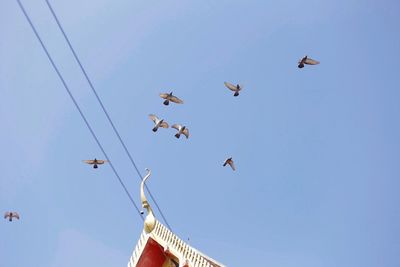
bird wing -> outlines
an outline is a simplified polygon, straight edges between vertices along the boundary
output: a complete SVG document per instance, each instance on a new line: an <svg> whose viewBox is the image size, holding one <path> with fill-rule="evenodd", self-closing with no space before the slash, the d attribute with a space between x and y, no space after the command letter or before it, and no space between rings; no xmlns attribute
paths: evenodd
<svg viewBox="0 0 400 267"><path fill-rule="evenodd" d="M10 212L5 212L4 217L5 219L10 216Z"/></svg>
<svg viewBox="0 0 400 267"><path fill-rule="evenodd" d="M107 162L107 160L97 160L97 164L103 164Z"/></svg>
<svg viewBox="0 0 400 267"><path fill-rule="evenodd" d="M228 163L235 172L235 166L232 160L229 160Z"/></svg>
<svg viewBox="0 0 400 267"><path fill-rule="evenodd" d="M19 214L17 212L13 212L12 217L14 217L18 219L19 221L20 217Z"/></svg>
<svg viewBox="0 0 400 267"><path fill-rule="evenodd" d="M229 89L233 91L237 91L237 87L234 85L228 82L224 82L224 85Z"/></svg>
<svg viewBox="0 0 400 267"><path fill-rule="evenodd" d="M171 96L169 100L175 103L179 104L183 104L183 101L182 100L175 96Z"/></svg>
<svg viewBox="0 0 400 267"><path fill-rule="evenodd" d="M310 65L316 65L320 63L319 61L314 60L310 58L306 58L308 59L305 59L304 63Z"/></svg>
<svg viewBox="0 0 400 267"><path fill-rule="evenodd" d="M160 96L161 98L166 99L168 98L169 94L165 93L161 93Z"/></svg>
<svg viewBox="0 0 400 267"><path fill-rule="evenodd" d="M164 128L168 128L169 126L167 122L163 121L160 125L160 127Z"/></svg>
<svg viewBox="0 0 400 267"><path fill-rule="evenodd" d="M173 128L179 131L182 126L179 124L174 124L170 127Z"/></svg>
<svg viewBox="0 0 400 267"><path fill-rule="evenodd" d="M94 160L83 160L84 163L90 164L94 164Z"/></svg>
<svg viewBox="0 0 400 267"><path fill-rule="evenodd" d="M157 123L157 120L159 120L157 116L153 114L150 114L148 115L151 120L155 123Z"/></svg>
<svg viewBox="0 0 400 267"><path fill-rule="evenodd" d="M188 128L185 128L182 133L187 137L185 138L189 138L189 132Z"/></svg>
<svg viewBox="0 0 400 267"><path fill-rule="evenodd" d="M304 63L307 58L307 56L305 56L301 58L298 62L298 64L300 64Z"/></svg>

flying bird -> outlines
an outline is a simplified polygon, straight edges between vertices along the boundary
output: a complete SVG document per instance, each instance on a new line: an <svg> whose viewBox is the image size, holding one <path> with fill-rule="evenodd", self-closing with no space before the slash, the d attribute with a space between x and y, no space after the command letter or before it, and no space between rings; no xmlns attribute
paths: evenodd
<svg viewBox="0 0 400 267"><path fill-rule="evenodd" d="M308 56L304 56L301 60L299 60L298 64L298 68L303 68L304 66L304 64L311 65L316 65L320 63L320 62L310 58Z"/></svg>
<svg viewBox="0 0 400 267"><path fill-rule="evenodd" d="M234 170L235 172L235 167L234 163L232 159L232 157L228 158L227 158L224 163L223 166L227 166L225 165L229 164L233 171Z"/></svg>
<svg viewBox="0 0 400 267"><path fill-rule="evenodd" d="M169 105L169 103L170 101L178 104L183 104L183 101L177 97L173 95L173 92L169 92L171 93L162 93L161 92L160 97L166 100L162 103L165 105Z"/></svg>
<svg viewBox="0 0 400 267"><path fill-rule="evenodd" d="M101 165L107 162L107 160L99 160L95 158L94 160L83 160L83 162L93 166L94 169L98 168L98 165Z"/></svg>
<svg viewBox="0 0 400 267"><path fill-rule="evenodd" d="M4 217L5 219L9 218L7 219L11 222L13 218L17 218L19 221L20 217L19 214L16 212L5 212Z"/></svg>
<svg viewBox="0 0 400 267"><path fill-rule="evenodd" d="M179 133L175 134L176 139L177 138L180 138L180 135L183 134L185 135L188 140L189 136L189 132L188 128L185 127L187 126L183 126L179 124L175 124L171 126L173 128L179 131L177 132Z"/></svg>
<svg viewBox="0 0 400 267"><path fill-rule="evenodd" d="M229 89L235 92L234 95L235 97L239 95L239 90L240 92L243 88L243 86L239 85L240 84L234 85L228 82L224 82L224 85Z"/></svg>
<svg viewBox="0 0 400 267"><path fill-rule="evenodd" d="M164 119L159 119L156 115L152 114L150 114L149 117L155 124L154 129L153 127L152 131L155 132L157 131L159 127L166 128L170 127L169 126L168 123L163 120Z"/></svg>

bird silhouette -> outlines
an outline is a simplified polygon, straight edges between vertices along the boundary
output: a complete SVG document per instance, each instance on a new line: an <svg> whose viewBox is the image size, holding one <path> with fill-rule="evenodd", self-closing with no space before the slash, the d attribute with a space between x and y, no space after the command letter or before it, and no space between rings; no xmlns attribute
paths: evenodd
<svg viewBox="0 0 400 267"><path fill-rule="evenodd" d="M173 128L179 131L177 132L179 133L175 134L176 139L177 138L180 138L180 135L183 134L185 135L188 140L189 136L189 132L188 128L185 127L187 126L183 126L179 124L175 124L171 126Z"/></svg>
<svg viewBox="0 0 400 267"><path fill-rule="evenodd" d="M303 68L304 66L304 64L311 65L316 65L320 63L320 62L310 58L308 56L304 56L303 58L299 60L298 64L298 68Z"/></svg>
<svg viewBox="0 0 400 267"><path fill-rule="evenodd" d="M89 165L93 165L93 168L96 169L98 168L98 165L101 165L107 162L107 160L99 160L95 158L96 159L90 160L83 160L83 162L89 164Z"/></svg>
<svg viewBox="0 0 400 267"><path fill-rule="evenodd" d="M234 163L232 159L232 157L228 158L224 161L224 162L223 166L225 167L228 163L232 169L233 170L235 171L236 169Z"/></svg>
<svg viewBox="0 0 400 267"><path fill-rule="evenodd" d="M15 218L19 220L20 218L19 214L16 212L7 212L4 214L4 218L7 219L7 217L10 222L14 219L12 218Z"/></svg>
<svg viewBox="0 0 400 267"><path fill-rule="evenodd" d="M169 103L170 101L178 104L183 104L183 101L177 97L173 95L173 92L169 92L171 93L162 93L161 92L160 97L166 100L162 103L165 105L169 105Z"/></svg>
<svg viewBox="0 0 400 267"><path fill-rule="evenodd" d="M228 82L224 82L224 85L229 89L235 92L234 95L235 97L239 95L239 90L240 92L243 88L243 86L239 85L240 84L234 85Z"/></svg>
<svg viewBox="0 0 400 267"><path fill-rule="evenodd" d="M164 119L159 119L156 115L152 114L150 114L149 117L155 124L154 129L153 127L152 131L155 132L157 131L159 127L166 128L170 127L169 126L168 123L163 120Z"/></svg>

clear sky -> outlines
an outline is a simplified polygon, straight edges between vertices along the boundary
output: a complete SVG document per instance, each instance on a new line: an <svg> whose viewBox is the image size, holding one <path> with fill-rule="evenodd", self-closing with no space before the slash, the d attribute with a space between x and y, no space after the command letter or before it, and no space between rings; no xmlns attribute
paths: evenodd
<svg viewBox="0 0 400 267"><path fill-rule="evenodd" d="M229 266L319 267L400 266L400 140L400 32L400 3L396 1L329 0L277 1L249 0L190 1L52 0L53 7L102 99L141 171L148 167L154 172L148 184L176 234L204 253ZM1 0L0 5L0 158L0 213L13 209L21 214L21 220L16 222L0 221L0 266L15 267L114 267L126 265L143 228L142 222L107 164L95 170L81 160L103 156L72 103L15 1ZM38 31L133 197L139 205L139 180L57 27L44 1L22 0ZM172 129L160 129L156 134L151 131L152 123L147 117L152 112L169 122L186 124L192 134L189 139L176 139ZM170 91L182 98L186 104L165 106L157 94ZM320 61L320 65L297 69L297 60L306 54ZM244 84L244 89L237 99L223 84L224 80ZM221 166L227 156L234 157L237 172Z"/></svg>

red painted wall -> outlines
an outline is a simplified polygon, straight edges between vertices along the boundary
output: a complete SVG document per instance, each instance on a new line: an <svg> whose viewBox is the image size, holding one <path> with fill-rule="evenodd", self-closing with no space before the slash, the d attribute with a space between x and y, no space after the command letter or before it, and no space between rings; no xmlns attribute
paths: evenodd
<svg viewBox="0 0 400 267"><path fill-rule="evenodd" d="M162 267L163 263L165 262L166 258L164 254L164 248L152 239L150 237L141 255L137 264L137 267Z"/></svg>

